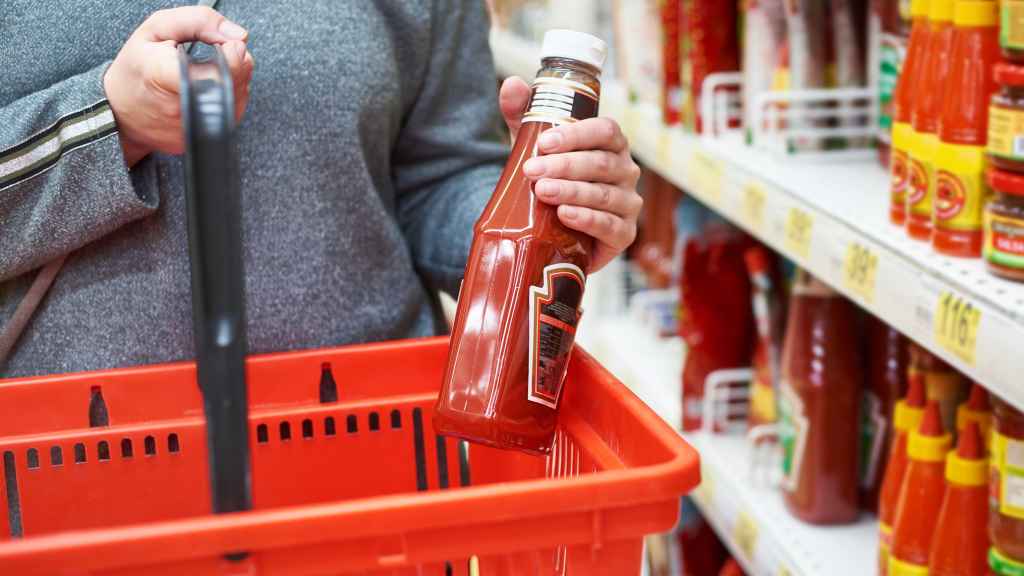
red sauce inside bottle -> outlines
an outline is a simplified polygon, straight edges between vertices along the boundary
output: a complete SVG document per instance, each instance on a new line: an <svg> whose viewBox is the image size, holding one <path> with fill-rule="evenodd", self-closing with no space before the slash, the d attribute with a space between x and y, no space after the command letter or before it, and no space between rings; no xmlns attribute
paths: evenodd
<svg viewBox="0 0 1024 576"><path fill-rule="evenodd" d="M594 239L565 227L558 219L555 207L535 199L531 181L522 173L523 162L537 154L536 140L543 131L558 123L572 122L597 115L599 93L598 68L578 60L559 57L547 57L533 85L533 95L509 159L498 184L476 227L453 328L447 369L434 416L435 431L481 443L539 454L549 453L557 421L557 410L576 330L582 313L581 305ZM601 41L589 37L596 47Z"/></svg>

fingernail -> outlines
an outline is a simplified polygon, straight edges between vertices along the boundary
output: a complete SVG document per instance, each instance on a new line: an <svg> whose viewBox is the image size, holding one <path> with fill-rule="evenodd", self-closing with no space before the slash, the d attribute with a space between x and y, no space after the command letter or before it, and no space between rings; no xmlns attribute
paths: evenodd
<svg viewBox="0 0 1024 576"><path fill-rule="evenodd" d="M538 140L538 144L541 149L548 150L557 148L561 145L563 138L560 133L548 131L541 135Z"/></svg>
<svg viewBox="0 0 1024 576"><path fill-rule="evenodd" d="M242 40L246 38L247 32L244 28L226 19L219 24L219 31L227 37L233 39Z"/></svg>
<svg viewBox="0 0 1024 576"><path fill-rule="evenodd" d="M544 161L536 158L529 160L523 164L523 172L528 176L538 176L544 173Z"/></svg>
<svg viewBox="0 0 1024 576"><path fill-rule="evenodd" d="M564 217L569 220L575 220L578 216L578 209L573 206L564 205L561 207Z"/></svg>

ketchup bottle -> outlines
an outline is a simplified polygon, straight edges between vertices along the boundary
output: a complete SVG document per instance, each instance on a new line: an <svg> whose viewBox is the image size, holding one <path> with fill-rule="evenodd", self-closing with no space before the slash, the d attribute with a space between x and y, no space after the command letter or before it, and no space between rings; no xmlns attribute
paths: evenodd
<svg viewBox="0 0 1024 576"><path fill-rule="evenodd" d="M935 161L939 141L937 133L946 81L949 74L950 52L952 44L952 26L953 0L929 0L929 24L930 30L927 50L922 61L919 79L915 89L912 116L914 135L910 153L910 185L907 198L907 230L911 238L921 240L931 240L932 203L935 187Z"/></svg>
<svg viewBox="0 0 1024 576"><path fill-rule="evenodd" d="M600 91L599 73L606 54L605 43L591 35L565 30L551 30L545 36L542 49L542 67L532 85L532 96L510 157L492 197L477 222L454 323L447 366L434 417L435 431L502 448L513 448L537 454L549 454L557 420L557 410L575 334L581 315L581 305L594 239L560 224L555 207L536 200L529 179L521 172L522 163L537 154L536 140L546 128L597 116Z"/></svg>
<svg viewBox="0 0 1024 576"><path fill-rule="evenodd" d="M783 500L790 513L804 521L816 524L836 524L856 521L859 514L858 476L859 412L862 399L863 369L859 310L850 302L810 275L802 272L793 288L782 358L778 430L783 453Z"/></svg>
<svg viewBox="0 0 1024 576"><path fill-rule="evenodd" d="M868 365L868 382L865 388L861 435L861 507L877 513L886 464L887 453L894 437L894 433L890 418L900 397L904 394L907 384L908 350L906 340L900 332L871 316L868 320L867 343Z"/></svg>
<svg viewBox="0 0 1024 576"><path fill-rule="evenodd" d="M756 245L746 250L744 257L751 283L752 307L757 335L752 363L754 371L754 377L751 386L748 422L751 427L775 422L777 418L777 392L780 370L781 353L785 319L785 295L783 291L777 258L764 246Z"/></svg>
<svg viewBox="0 0 1024 576"><path fill-rule="evenodd" d="M888 571L888 564L892 541L892 525L908 462L907 448L909 432L919 426L923 416L926 396L923 375L912 371L909 376L909 386L906 398L896 403L893 421L894 434L890 449L880 494L878 511L880 532L878 573L884 576Z"/></svg>
<svg viewBox="0 0 1024 576"><path fill-rule="evenodd" d="M914 0L911 6L912 27L907 47L907 54L900 73L893 96L893 128L890 159L891 187L890 221L902 227L906 222L907 194L910 184L910 164L909 153L915 139L912 123L912 114L913 106L920 84L920 73L930 34L928 19L928 0Z"/></svg>
<svg viewBox="0 0 1024 576"><path fill-rule="evenodd" d="M945 492L945 462L952 443L952 435L944 431L939 404L933 400L928 402L921 424L917 430L911 431L908 446L909 461L901 489L893 522L892 548L889 560L888 576L905 576L926 574L936 524Z"/></svg>
<svg viewBox="0 0 1024 576"><path fill-rule="evenodd" d="M958 257L980 257L983 242L982 219L984 205L990 193L984 179L988 122L988 105L996 86L992 70L1000 55L998 42L997 7L994 2L956 2L950 70L944 93L945 97L939 128L940 143L937 150L936 161L937 175L933 203L934 225L932 243L937 252Z"/></svg>
<svg viewBox="0 0 1024 576"><path fill-rule="evenodd" d="M982 434L977 423L971 420L961 432L956 451L948 454L945 467L947 487L939 515L929 561L929 576L984 576L987 572L987 559L990 543L988 535L988 466Z"/></svg>

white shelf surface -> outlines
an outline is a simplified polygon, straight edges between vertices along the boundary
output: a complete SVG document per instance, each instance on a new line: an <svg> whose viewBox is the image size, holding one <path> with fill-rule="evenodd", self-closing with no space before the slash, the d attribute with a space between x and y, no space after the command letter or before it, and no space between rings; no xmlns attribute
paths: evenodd
<svg viewBox="0 0 1024 576"><path fill-rule="evenodd" d="M634 152L643 163L770 246L791 259L1014 405L1024 408L1024 388L1019 379L1024 370L1024 355L1016 353L1024 339L1024 285L1001 280L985 272L983 262L939 256L926 244L913 241L888 222L888 174L873 161L810 161L778 156L745 145L739 138L706 139L664 126L657 106L630 103L622 86L609 79L604 84L600 113L617 119L629 137ZM539 46L496 29L490 39L499 70L530 77L537 67ZM966 346L958 349L937 333L941 298L948 293L981 313ZM859 284L848 278L848 256L855 249L877 261L872 280ZM796 220L808 224L805 237L794 233Z"/></svg>
<svg viewBox="0 0 1024 576"><path fill-rule="evenodd" d="M697 505L747 573L753 576L862 576L875 574L877 547L877 525L873 517L864 514L857 524L835 527L810 526L794 518L785 508L779 490L755 482L749 466L753 456L750 445L744 436L696 433L683 436L700 451L702 462L702 484L691 494ZM677 428L681 414L681 374L685 348L679 338L660 339L649 329L630 318L591 318L581 325L580 344L595 356L665 420Z"/></svg>

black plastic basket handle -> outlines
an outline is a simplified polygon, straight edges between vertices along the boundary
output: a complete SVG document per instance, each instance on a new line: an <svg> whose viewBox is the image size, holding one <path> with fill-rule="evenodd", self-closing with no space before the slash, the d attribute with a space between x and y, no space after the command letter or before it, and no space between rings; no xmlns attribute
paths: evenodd
<svg viewBox="0 0 1024 576"><path fill-rule="evenodd" d="M233 512L252 508L245 362L247 350L240 195L235 136L235 116L231 77L224 56L218 46L208 58L193 57L181 46L179 50L181 73L181 110L185 141L185 163L187 214L190 250L194 340L199 384L202 392L207 423L212 497L214 513Z"/></svg>

